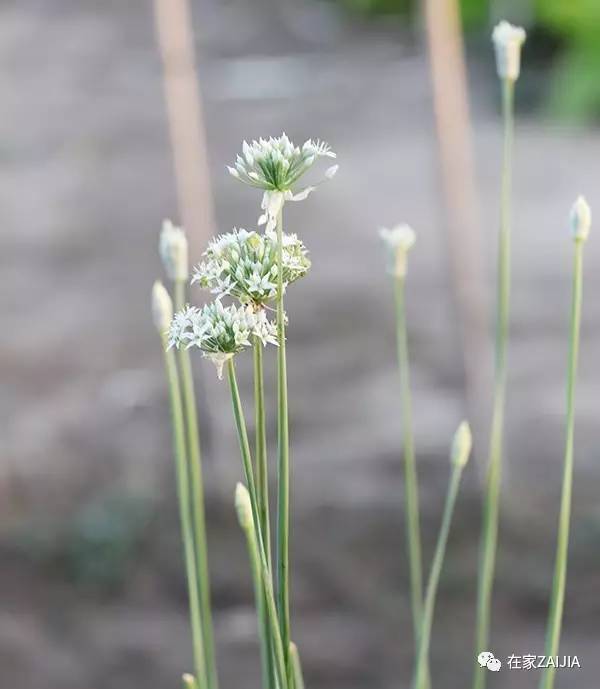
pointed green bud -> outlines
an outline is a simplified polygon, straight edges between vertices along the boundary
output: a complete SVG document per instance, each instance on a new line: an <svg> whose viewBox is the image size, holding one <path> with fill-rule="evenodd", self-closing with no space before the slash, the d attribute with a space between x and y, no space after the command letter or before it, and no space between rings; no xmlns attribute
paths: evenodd
<svg viewBox="0 0 600 689"><path fill-rule="evenodd" d="M240 525L245 531L253 526L253 519L251 503L249 493L247 489L243 484L238 482L236 486L235 495L235 506Z"/></svg>
<svg viewBox="0 0 600 689"><path fill-rule="evenodd" d="M575 202L571 210L570 218L573 237L575 241L584 241L588 238L591 225L591 209L583 196L579 196Z"/></svg>
<svg viewBox="0 0 600 689"><path fill-rule="evenodd" d="M158 331L162 336L169 329L173 316L173 306L171 298L168 292L164 286L160 281L156 281L153 286L152 295L152 305L153 321Z"/></svg>
<svg viewBox="0 0 600 689"><path fill-rule="evenodd" d="M472 437L470 428L468 422L462 421L454 435L451 452L451 462L456 465L463 467L467 464L470 456L472 445Z"/></svg>

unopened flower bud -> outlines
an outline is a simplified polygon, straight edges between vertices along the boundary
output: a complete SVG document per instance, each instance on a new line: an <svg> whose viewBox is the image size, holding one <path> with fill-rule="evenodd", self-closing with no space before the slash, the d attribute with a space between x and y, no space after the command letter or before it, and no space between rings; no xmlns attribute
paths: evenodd
<svg viewBox="0 0 600 689"><path fill-rule="evenodd" d="M456 465L463 467L466 465L470 456L472 445L472 437L470 428L468 422L462 421L454 435L451 452L451 462Z"/></svg>
<svg viewBox="0 0 600 689"><path fill-rule="evenodd" d="M523 28L511 25L508 21L501 21L495 27L492 34L492 39L494 44L496 56L496 63L498 76L502 79L507 79L511 81L516 81L520 73L520 66L521 48L526 38L526 33Z"/></svg>
<svg viewBox="0 0 600 689"><path fill-rule="evenodd" d="M183 689L197 689L198 687L196 680L194 676L186 673L182 677L182 681Z"/></svg>
<svg viewBox="0 0 600 689"><path fill-rule="evenodd" d="M171 298L168 292L164 286L160 281L156 281L153 286L152 295L152 310L154 323L158 331L162 335L168 331L173 317L173 306Z"/></svg>
<svg viewBox="0 0 600 689"><path fill-rule="evenodd" d="M174 225L170 220L164 220L159 243L159 252L166 273L169 278L174 281L187 281L189 273L188 262L188 243L185 233L183 229Z"/></svg>
<svg viewBox="0 0 600 689"><path fill-rule="evenodd" d="M585 241L588 237L591 225L591 209L583 196L579 196L573 206L570 215L572 233L575 241Z"/></svg>
<svg viewBox="0 0 600 689"><path fill-rule="evenodd" d="M248 490L244 485L238 482L236 486L235 495L235 506L240 526L245 530L251 528L253 522L253 518L250 498Z"/></svg>
<svg viewBox="0 0 600 689"><path fill-rule="evenodd" d="M389 272L397 277L405 277L407 269L407 255L417 239L414 231L408 224L400 224L391 229L383 228L380 231L380 235L386 247L389 257Z"/></svg>

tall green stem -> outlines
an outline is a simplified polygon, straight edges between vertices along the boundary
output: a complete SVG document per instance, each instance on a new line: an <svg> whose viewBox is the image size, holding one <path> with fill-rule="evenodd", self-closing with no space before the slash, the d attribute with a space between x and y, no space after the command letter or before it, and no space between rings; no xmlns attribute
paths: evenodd
<svg viewBox="0 0 600 689"><path fill-rule="evenodd" d="M566 432L563 481L559 520L554 578L547 629L545 656L557 656L559 648L565 595L572 496L574 450L575 389L579 348L582 296L582 280L583 240L575 241L572 295L569 354L567 380L566 411ZM540 689L552 689L554 685L556 668L548 666L544 671L540 684Z"/></svg>
<svg viewBox="0 0 600 689"><path fill-rule="evenodd" d="M505 406L510 294L510 242L511 238L510 215L511 180L514 121L513 97L514 93L514 81L503 79L503 112L504 132L500 226L497 277L497 312L495 354L495 373L493 411L483 513L483 522L480 551L480 561L477 608L476 648L475 658L482 651L488 650L492 595L497 545L503 445L504 414ZM473 689L484 689L486 682L486 670L475 660Z"/></svg>
<svg viewBox="0 0 600 689"><path fill-rule="evenodd" d="M262 673L265 687L275 688L273 661L271 635L271 622L269 612L267 596L263 582L262 568L254 531L249 528L245 530L248 541L249 555L254 585L255 597L258 614ZM283 665L283 654L281 654L281 666L278 670L285 672ZM275 614L275 622L278 619Z"/></svg>
<svg viewBox="0 0 600 689"><path fill-rule="evenodd" d="M289 528L290 524L289 513L290 509L289 500L289 440L285 324L285 318L283 298L283 239L282 212L280 211L277 218L277 324L278 342L277 365L277 387L278 409L277 425L278 447L278 530L277 534L278 544L277 553L278 605L279 621L287 669L290 637L289 584Z"/></svg>
<svg viewBox="0 0 600 689"><path fill-rule="evenodd" d="M218 683L215 654L208 561L203 477L196 402L192 367L188 351L182 347L177 353L181 373L189 460L189 470L191 481L191 502L195 543L195 551L199 593L202 615L202 622L208 689L217 689ZM185 281L177 280L175 284L175 307L178 311L185 306Z"/></svg>
<svg viewBox="0 0 600 689"><path fill-rule="evenodd" d="M263 346L259 338L255 336L254 341L254 387L256 436L255 440L257 496L259 507L261 525L263 536L265 540L265 548L268 561L271 562L270 545L269 489L266 430L265 398L264 389Z"/></svg>
<svg viewBox="0 0 600 689"><path fill-rule="evenodd" d="M264 604L266 608L271 631L270 635L275 663L275 670L280 689L289 689L284 653L279 625L271 575L269 571L265 555L261 549L256 539L257 529L250 526L243 526L247 539L251 567L255 582L255 589L259 608ZM266 647L263 642L263 649Z"/></svg>
<svg viewBox="0 0 600 689"><path fill-rule="evenodd" d="M272 569L271 560L268 470L266 435L266 424L264 386L263 346L259 338L255 336L254 341L254 382L256 445L255 451L257 490L257 497L261 526L269 569ZM267 602L263 591L263 599L258 606L262 629L262 637L267 651L263 650L263 669L265 686L274 689L275 685L273 658L271 651L270 625L268 619Z"/></svg>
<svg viewBox="0 0 600 689"><path fill-rule="evenodd" d="M260 567L263 584L266 609L271 630L270 631L271 648L275 659L275 668L280 689L287 689L287 675L284 652L273 590L272 578L266 552L259 518L260 514L246 424L240 397L233 358L227 361L227 370L231 393L233 410L245 477L249 494L252 513L253 533L248 536L251 560L254 556ZM256 568L256 562L252 566Z"/></svg>
<svg viewBox="0 0 600 689"><path fill-rule="evenodd" d="M227 361L227 371L231 394L234 417L240 449L244 474L250 498L252 510L253 522L257 538L257 542L261 555L264 559L268 570L268 564L262 531L259 518L260 512L258 503L257 494L247 429L237 382L233 357Z"/></svg>
<svg viewBox="0 0 600 689"><path fill-rule="evenodd" d="M423 610L423 617L417 655L416 668L413 683L413 689L424 689L428 680L429 653L432 625L435 608L436 596L445 554L452 517L461 479L463 466L454 463L452 471L441 525L428 583Z"/></svg>
<svg viewBox="0 0 600 689"><path fill-rule="evenodd" d="M400 373L404 454L404 477L406 528L410 577L412 613L415 646L420 635L423 604L422 561L419 510L419 496L414 444L408 349L405 303L405 276L396 276L395 281L395 293L398 359Z"/></svg>
<svg viewBox="0 0 600 689"><path fill-rule="evenodd" d="M201 689L208 689L204 650L204 643L201 618L201 609L198 591L196 563L194 548L194 539L191 516L189 474L186 453L184 419L179 379L174 352L172 350L166 351L167 340L163 337L163 346L165 350L165 365L169 389L173 434L173 445L175 460L177 487L181 526L184 549L184 557L188 589L190 615L196 679Z"/></svg>

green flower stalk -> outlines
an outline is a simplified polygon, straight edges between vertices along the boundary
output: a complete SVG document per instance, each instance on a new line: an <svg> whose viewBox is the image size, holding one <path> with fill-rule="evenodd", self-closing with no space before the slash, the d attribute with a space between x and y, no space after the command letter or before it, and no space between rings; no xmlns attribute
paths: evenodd
<svg viewBox="0 0 600 689"><path fill-rule="evenodd" d="M423 609L423 619L419 641L413 684L413 689L423 689L428 679L429 652L432 626L435 609L436 597L441 573L454 509L463 471L470 457L472 441L470 428L467 422L462 422L455 434L452 446L451 455L452 470L440 530L429 577Z"/></svg>
<svg viewBox="0 0 600 689"><path fill-rule="evenodd" d="M196 677L200 689L209 689L205 659L201 605L199 594L193 527L191 518L190 485L186 447L184 416L179 378L174 352L168 349L166 333L171 321L173 310L171 299L167 291L160 282L155 282L152 295L152 306L154 322L162 340L169 391L173 433L173 448L175 460L176 478L184 552L184 559L187 579L192 639Z"/></svg>
<svg viewBox="0 0 600 689"><path fill-rule="evenodd" d="M260 139L249 144L243 142L242 155L238 156L234 167L229 167L230 174L241 182L263 191L261 206L263 212L257 223L266 226L266 236L275 238L277 243L276 276L277 341L278 345L277 366L277 386L278 488L277 517L277 605L286 668L289 672L290 616L290 584L289 579L290 481L288 401L285 329L284 292L286 284L284 239L282 214L285 201L302 201L316 188L315 184L299 190L295 188L301 177L311 169L319 158L336 158L335 154L326 143L308 140L299 148L284 134L279 138ZM322 180L331 179L336 173L338 168L335 164L327 169Z"/></svg>
<svg viewBox="0 0 600 689"><path fill-rule="evenodd" d="M251 566L255 587L256 600L259 608L265 601L271 632L272 647L279 689L291 689L289 685L274 595L272 581L265 554L257 540L257 536L261 530L256 528L256 512L251 495L246 487L239 482L236 487L235 504L239 522L246 535ZM270 651L266 640L263 636L262 641L262 648L263 658ZM233 364L229 363L229 367L231 371Z"/></svg>
<svg viewBox="0 0 600 689"><path fill-rule="evenodd" d="M495 48L497 69L502 85L502 93L504 132L500 226L497 275L497 300L494 395L488 466L486 478L481 541L477 607L476 636L476 657L480 652L488 649L492 596L497 546L499 515L507 369L507 348L509 324L510 290L510 246L511 240L510 211L512 156L514 124L514 84L519 75L521 47L525 39L525 31L521 28L512 26L506 22L502 22L495 27L492 37ZM474 689L484 689L486 682L486 670L475 661L474 668Z"/></svg>
<svg viewBox="0 0 600 689"><path fill-rule="evenodd" d="M202 260L195 268L193 282L217 295L218 300L231 295L250 311L258 314L286 290L287 286L306 275L310 267L306 248L296 235L282 233L279 241L276 233L270 232L263 234L241 228L214 238L203 255ZM270 525L268 499L268 478L266 448L266 434L264 412L264 380L261 341L254 337L254 375L255 387L257 500L259 504L260 520L268 561L271 568L270 539ZM284 468L279 471L280 497L284 489L288 496L289 471L281 459L279 466ZM276 339L271 339L285 349L285 339L278 330ZM280 414L279 432L287 420L287 412L286 419ZM282 518L289 513L285 507L278 512ZM287 547L281 545L278 552L287 554ZM287 533L288 526L283 526L277 533ZM280 499L278 504L285 506L286 502ZM278 591L285 591L285 585L279 587ZM284 609L285 604L280 604L280 609ZM286 442L279 447L288 446ZM326 149L322 146L323 156Z"/></svg>
<svg viewBox="0 0 600 689"><path fill-rule="evenodd" d="M289 490L290 475L289 458L289 431L285 320L283 296L283 244L282 211L280 208L277 218L277 331L278 348L277 359L277 400L278 404L277 427L278 451L278 502L277 559L278 602L279 622L281 628L286 667L289 668L290 618L289 540L290 517Z"/></svg>
<svg viewBox="0 0 600 689"><path fill-rule="evenodd" d="M207 673L208 689L217 689L218 682L215 653L211 601L204 498L204 486L196 401L192 368L188 352L184 348L177 351L177 357L181 374L189 466L192 514L200 600L201 604L204 647ZM184 307L186 300L186 287L189 277L188 254L188 243L184 230L173 225L169 220L165 220L160 237L159 250L167 276L174 282L175 307L178 311Z"/></svg>
<svg viewBox="0 0 600 689"><path fill-rule="evenodd" d="M180 349L195 347L201 350L203 355L213 361L217 369L217 374L220 379L226 365L231 392L234 415L241 453L243 471L251 495L257 546L264 556L270 573L270 557L268 553L268 531L262 528L265 521L268 529L268 514L261 509L267 494L260 493L256 485L245 421L234 368L234 356L254 344L256 359L260 362L256 369L257 401L257 440L261 447L259 468L263 488L266 478L262 475L266 470L266 433L264 427L264 404L262 362L262 351L255 351L270 342L277 345L275 324L269 321L264 310L255 304L223 306L222 301L218 300L201 308L188 306L177 313L171 322L168 334L168 346ZM258 605L263 631L261 635L264 643L263 658L266 686L272 686L273 672L271 668L271 634L267 624L266 600L260 600Z"/></svg>
<svg viewBox="0 0 600 689"><path fill-rule="evenodd" d="M591 211L584 199L580 196L572 209L571 218L575 247L573 263L573 276L569 351L567 377L566 408L566 433L563 477L554 578L547 629L545 656L550 657L558 655L565 596L573 482L575 393L579 347L582 300L583 248L589 234L591 222ZM540 689L554 689L556 667L545 667L540 683Z"/></svg>
<svg viewBox="0 0 600 689"><path fill-rule="evenodd" d="M407 272L407 256L416 239L414 231L407 225L398 225L392 229L382 228L380 235L386 246L388 258L388 271L393 276L396 313L396 329L401 391L402 421L404 452L404 476L406 531L410 577L411 603L415 645L417 644L421 631L423 601L422 554L419 509L419 495L413 430L411 390L405 302L405 284Z"/></svg>
<svg viewBox="0 0 600 689"><path fill-rule="evenodd" d="M255 335L253 344L254 364L255 439L255 452L257 491L257 499L259 512L260 526L263 535L268 567L272 572L269 496L269 485L266 428L264 384L263 347L262 343ZM265 686L271 688L275 688L275 683L270 625L268 619L266 595L264 591L258 605L266 651L263 654L263 670Z"/></svg>

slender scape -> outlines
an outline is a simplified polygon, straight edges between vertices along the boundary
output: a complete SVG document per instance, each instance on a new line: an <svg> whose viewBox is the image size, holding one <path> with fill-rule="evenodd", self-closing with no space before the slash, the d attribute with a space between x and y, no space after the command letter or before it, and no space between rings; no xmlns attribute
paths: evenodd
<svg viewBox="0 0 600 689"><path fill-rule="evenodd" d="M191 511L189 485L189 477L185 445L184 415L181 400L181 394L175 356L173 350L166 350L166 342L163 337L165 364L169 388L173 433L173 441L176 470L176 478L180 512L180 517L184 549L184 558L187 578L194 658L195 664L195 676L200 689L208 689L208 683L205 663L203 631L201 616L201 609L198 591L196 561L194 550L194 537L191 519Z"/></svg>
<svg viewBox="0 0 600 689"><path fill-rule="evenodd" d="M200 599L207 681L207 689L216 689L218 683L215 656L207 546L204 495L204 487L197 415L197 408L191 363L188 350L183 348L176 351L181 373L189 465L192 516L193 520L194 548L196 559L197 583ZM185 292L186 284L184 280L178 279L174 282L175 308L181 310L185 303Z"/></svg>
<svg viewBox="0 0 600 689"><path fill-rule="evenodd" d="M255 335L253 344L254 366L254 388L256 443L255 452L257 491L257 497L260 521L260 526L263 535L269 571L272 571L270 534L269 489L267 453L263 355L262 350L263 346L259 338ZM269 623L266 596L265 592L261 590L262 598L258 605L261 628L261 643L264 648L262 656L264 681L269 689L275 689L275 680L273 662L273 656L271 650L271 628Z"/></svg>
<svg viewBox="0 0 600 689"><path fill-rule="evenodd" d="M583 246L589 230L589 209L586 203L583 211L587 211L584 228L575 226L575 250L574 254L569 353L568 360L566 404L566 430L563 479L557 542L555 569L547 630L545 656L557 656L559 648L565 596L573 479L574 450L575 392L579 347L582 300ZM540 689L552 689L554 686L556 667L545 667L540 683ZM578 200L573 213L577 214L577 206L582 200Z"/></svg>
<svg viewBox="0 0 600 689"><path fill-rule="evenodd" d="M511 176L514 120L513 105L514 81L505 77L502 82L504 133L500 229L498 253L497 300L494 395L488 466L486 479L481 540L477 606L476 655L488 648L491 613L491 606L498 532L501 477L507 368L507 348L509 324L510 289L510 247L511 239L510 216ZM474 689L484 689L486 682L486 670L475 661L474 670Z"/></svg>
<svg viewBox="0 0 600 689"><path fill-rule="evenodd" d="M283 243L282 210L280 209L277 216L277 338L278 342L277 363L277 396L278 406L277 427L278 449L278 511L277 552L278 610L286 667L290 664L288 660L290 636L289 589L289 467L288 403L285 328L285 317L283 299Z"/></svg>
<svg viewBox="0 0 600 689"><path fill-rule="evenodd" d="M471 438L470 429L464 421L459 427L455 435L452 454L452 471L440 530L429 577L423 611L423 617L418 647L413 689L424 689L428 680L428 669L429 651L436 596L443 564L454 508L460 485L463 470L469 458L471 447Z"/></svg>
<svg viewBox="0 0 600 689"><path fill-rule="evenodd" d="M275 663L275 668L280 689L290 689L285 662L271 577L265 556L256 540L256 536L259 531L255 528L256 524L250 496L245 486L238 484L236 488L236 507L240 524L246 535L251 565L255 582L255 589L259 606L263 593L268 615L271 631L272 646ZM262 591L258 590L262 585Z"/></svg>
<svg viewBox="0 0 600 689"><path fill-rule="evenodd" d="M420 635L423 604L421 539L420 532L418 481L415 458L409 367L405 302L405 274L394 277L397 326L397 342L401 389L403 438L404 444L404 474L406 525L409 563L412 613L415 645Z"/></svg>

